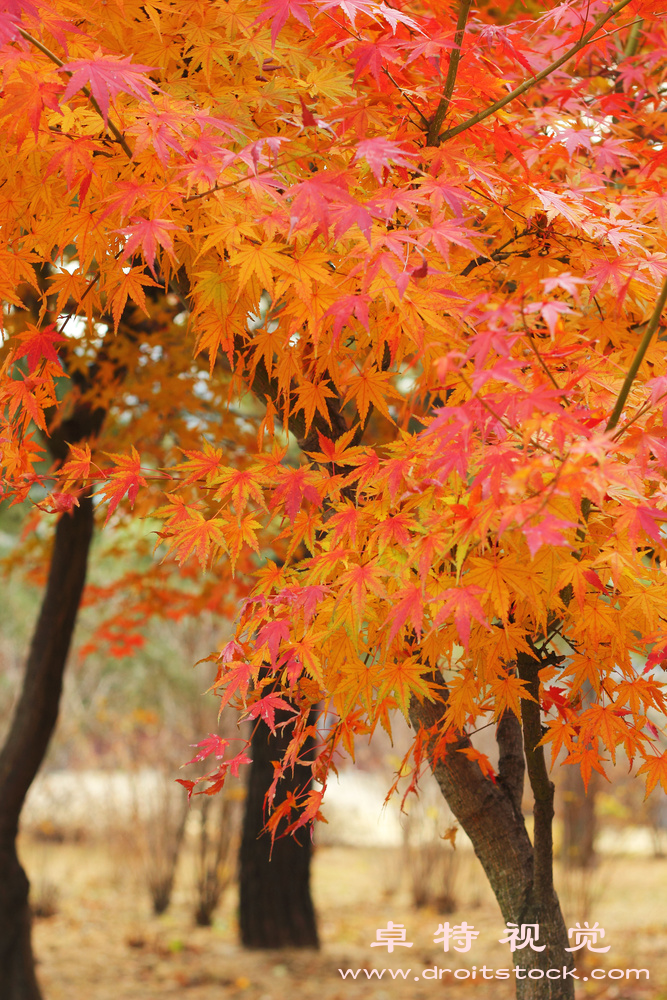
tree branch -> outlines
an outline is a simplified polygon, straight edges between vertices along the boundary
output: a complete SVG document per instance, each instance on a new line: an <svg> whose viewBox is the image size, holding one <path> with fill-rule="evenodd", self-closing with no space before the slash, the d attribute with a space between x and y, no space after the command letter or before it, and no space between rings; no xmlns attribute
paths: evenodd
<svg viewBox="0 0 667 1000"><path fill-rule="evenodd" d="M22 37L45 55L61 69L64 65L62 60L46 46L23 29L19 28L19 32ZM109 118L105 123L105 128L112 133L130 160L132 159L132 151L122 133ZM84 94L88 99L96 112L101 117L104 123L104 117L98 103L87 86L82 88ZM67 71L71 77L72 74Z"/></svg>
<svg viewBox="0 0 667 1000"><path fill-rule="evenodd" d="M438 739L437 728L447 710L448 694L441 675L435 673L428 679L436 682L442 693L436 700L420 702L413 696L409 709L410 722L415 732L423 730L428 734L427 752L432 771L448 804L461 826L472 842L476 854L483 866L506 920L517 921L524 910L530 891L533 862L533 851L522 816L515 811L512 796L504 786L483 775L477 763L457 751L471 747L470 739L464 736L448 746L446 755L434 762L433 755L434 745ZM513 741L511 723L505 731L507 735L506 752ZM516 778L512 783L516 792Z"/></svg>
<svg viewBox="0 0 667 1000"><path fill-rule="evenodd" d="M539 745L542 738L541 714L539 699L539 661L525 653L519 653L517 659L518 672L521 679L526 682L526 689L535 700L524 699L521 704L524 747L526 767L534 798L534 862L533 889L534 899L538 905L546 904L553 894L553 837L552 824L554 813L554 785L548 776L543 747Z"/></svg>
<svg viewBox="0 0 667 1000"><path fill-rule="evenodd" d="M496 738L499 749L498 782L506 792L513 805L517 817L522 817L522 805L525 771L525 763L523 747L521 724L512 711L507 710L503 714L498 723L496 731Z"/></svg>
<svg viewBox="0 0 667 1000"><path fill-rule="evenodd" d="M446 117L452 95L454 90L461 54L461 48L472 0L460 0L459 11L454 42L454 48L450 56L448 72L442 96L432 119L429 124L427 136L427 146L439 146L440 129Z"/></svg>
<svg viewBox="0 0 667 1000"><path fill-rule="evenodd" d="M607 13L601 16L590 30L572 47L562 56L536 75L522 84L503 98L456 126L439 135L434 142L429 142L429 145L438 145L442 142L458 135L494 114L548 76L578 53L593 39L602 26L629 4L632 0L619 0Z"/></svg>
<svg viewBox="0 0 667 1000"><path fill-rule="evenodd" d="M647 326L646 330L630 366L613 410L606 427L607 431L615 429L635 378L654 335L660 323L661 315L667 301L667 278L666 276L655 307Z"/></svg>
<svg viewBox="0 0 667 1000"><path fill-rule="evenodd" d="M56 723L63 675L85 580L88 556L93 530L93 507L90 495L84 495L72 512L61 515L57 525L46 590L30 648L22 690L4 746L0 754L0 798L2 802L0 817L0 842L5 844L14 840L24 799L41 763Z"/></svg>

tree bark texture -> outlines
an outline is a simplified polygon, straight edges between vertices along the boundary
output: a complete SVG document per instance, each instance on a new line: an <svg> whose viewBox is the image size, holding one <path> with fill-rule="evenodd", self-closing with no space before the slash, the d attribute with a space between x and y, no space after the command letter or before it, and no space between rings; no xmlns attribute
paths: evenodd
<svg viewBox="0 0 667 1000"><path fill-rule="evenodd" d="M263 721L258 722L252 738L252 762L249 774L240 855L240 928L242 945L253 949L304 948L319 948L319 943L315 911L310 893L311 827L306 827L293 836L276 837L272 847L270 834L262 832L266 821L265 798L274 778L273 762L281 760L291 739L291 726L276 730L275 735ZM297 765L292 772L287 772L278 785L275 801L276 806L289 794L302 791L308 783L310 772L307 767ZM276 722L281 722L290 716L285 712L276 712Z"/></svg>
<svg viewBox="0 0 667 1000"><path fill-rule="evenodd" d="M47 584L28 656L22 689L8 736L0 754L0 997L4 1000L40 1000L41 995L35 975L30 935L29 882L18 860L16 844L20 813L28 790L42 762L57 721L63 674L71 642L86 575L88 555L93 532L93 506L90 496L80 497L80 506L61 516L56 528Z"/></svg>
<svg viewBox="0 0 667 1000"><path fill-rule="evenodd" d="M517 1000L574 1000L574 981L572 977L562 978L563 972L574 968L573 956L564 950L568 944L566 928L550 874L553 866L546 864L553 807L553 786L540 788L541 800L536 806L536 845L531 844L521 809L526 747L534 755L536 741L526 731L525 717L523 728L514 715L508 713L498 722L497 737L500 752L499 773L495 782L483 775L478 765L457 751L472 746L466 736L448 745L446 755L435 760L429 752L432 771L447 802L463 830L468 836L488 878L506 923L539 925L538 945L547 945L543 951L534 951L528 946L512 953L506 964L527 969L526 978L516 980ZM447 693L440 677L442 695L437 701L420 703L414 698L409 709L413 729L432 730L442 718L447 706ZM539 774L539 762L528 760L532 768L531 783ZM546 978L546 970L560 969L561 979ZM537 978L527 978L532 970Z"/></svg>

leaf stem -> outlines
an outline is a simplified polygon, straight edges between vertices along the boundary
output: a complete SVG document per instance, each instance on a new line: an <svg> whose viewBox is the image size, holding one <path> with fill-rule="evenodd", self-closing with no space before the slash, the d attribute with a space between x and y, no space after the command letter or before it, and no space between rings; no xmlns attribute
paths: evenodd
<svg viewBox="0 0 667 1000"><path fill-rule="evenodd" d="M607 431L615 429L635 378L644 358L654 334L659 325L661 314L667 301L667 278L666 276L655 307L647 326L646 330L627 373L613 410L606 427Z"/></svg>
<svg viewBox="0 0 667 1000"><path fill-rule="evenodd" d="M620 0L597 20L591 29L572 47L558 59L495 103L437 137L434 145L458 135L494 114L548 76L574 56L592 40L600 29L604 25L631 2L631 0Z"/></svg>

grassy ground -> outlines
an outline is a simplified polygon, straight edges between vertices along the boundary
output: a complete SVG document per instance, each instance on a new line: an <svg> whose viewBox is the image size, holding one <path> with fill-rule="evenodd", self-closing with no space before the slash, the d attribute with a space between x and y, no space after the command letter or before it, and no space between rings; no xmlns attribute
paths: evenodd
<svg viewBox="0 0 667 1000"><path fill-rule="evenodd" d="M340 1000L444 997L450 1000L475 996L476 1000L510 1000L514 983L490 981L454 978L456 968L498 969L520 964L520 954L497 942L505 927L475 857L459 849L455 885L456 911L445 917L434 909L413 909L401 856L393 851L324 847L315 852L314 891L323 945L320 952L245 952L237 946L236 901L233 890L228 891L212 928L196 928L192 920L192 897L184 865L169 913L160 918L152 917L137 858L112 843L45 844L25 837L21 849L39 903L57 892L55 915L36 920L34 942L45 1000L155 1000L172 997L202 1000ZM577 920L598 921L611 948L607 954L576 953L580 979L576 989L580 1000L667 1000L667 860L608 858L583 882L559 880L568 926ZM469 953L448 952L432 941L439 923L459 924L465 920L480 932ZM413 948L396 948L392 954L369 945L390 920L404 925ZM651 981L582 979L594 967L605 969L648 968ZM386 971L381 980L343 980L338 969L411 969L406 980L392 980ZM438 982L422 978L424 968L450 968Z"/></svg>

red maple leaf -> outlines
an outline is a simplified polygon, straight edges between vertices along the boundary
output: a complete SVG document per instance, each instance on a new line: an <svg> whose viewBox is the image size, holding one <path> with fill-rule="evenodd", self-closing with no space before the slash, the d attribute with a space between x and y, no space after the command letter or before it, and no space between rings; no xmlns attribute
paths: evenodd
<svg viewBox="0 0 667 1000"><path fill-rule="evenodd" d="M304 126L312 126L317 125L316 119L312 112L306 105L301 94L299 96L302 112L302 122Z"/></svg>
<svg viewBox="0 0 667 1000"><path fill-rule="evenodd" d="M134 504L140 486L147 486L146 480L141 476L141 462L139 454L133 446L131 450L131 456L123 455L107 455L116 463L117 469L111 473L108 482L102 485L100 491L104 497L110 501L106 520L107 522L126 493L131 508Z"/></svg>
<svg viewBox="0 0 667 1000"><path fill-rule="evenodd" d="M108 125L109 102L120 93L127 93L152 103L151 95L149 89L160 90L145 74L156 67L139 64L133 64L129 56L121 58L110 55L104 55L99 48L92 59L74 60L60 67L60 71L70 73L71 77L61 99L62 104L80 90L89 85L91 93L98 105L106 125Z"/></svg>
<svg viewBox="0 0 667 1000"><path fill-rule="evenodd" d="M16 358L27 356L28 370L31 374L39 365L44 358L59 364L59 359L55 344L66 342L66 338L57 330L55 324L50 324L41 330L29 323L27 330L20 335L22 344L15 354Z"/></svg>
<svg viewBox="0 0 667 1000"><path fill-rule="evenodd" d="M268 725L272 732L275 732L275 710L281 710L296 713L296 709L283 699L276 694L270 693L265 696L254 704L248 712L249 718L254 719L259 717Z"/></svg>
<svg viewBox="0 0 667 1000"><path fill-rule="evenodd" d="M304 499L314 503L318 506L321 504L321 497L316 487L309 482L313 475L304 468L296 468L283 471L282 483L274 490L273 507L282 501L290 521L294 521Z"/></svg>
<svg viewBox="0 0 667 1000"><path fill-rule="evenodd" d="M209 734L209 736L192 746L201 748L200 751L189 761L185 763L190 764L199 762L214 754L217 759L222 759L226 749L230 741L215 734Z"/></svg>

